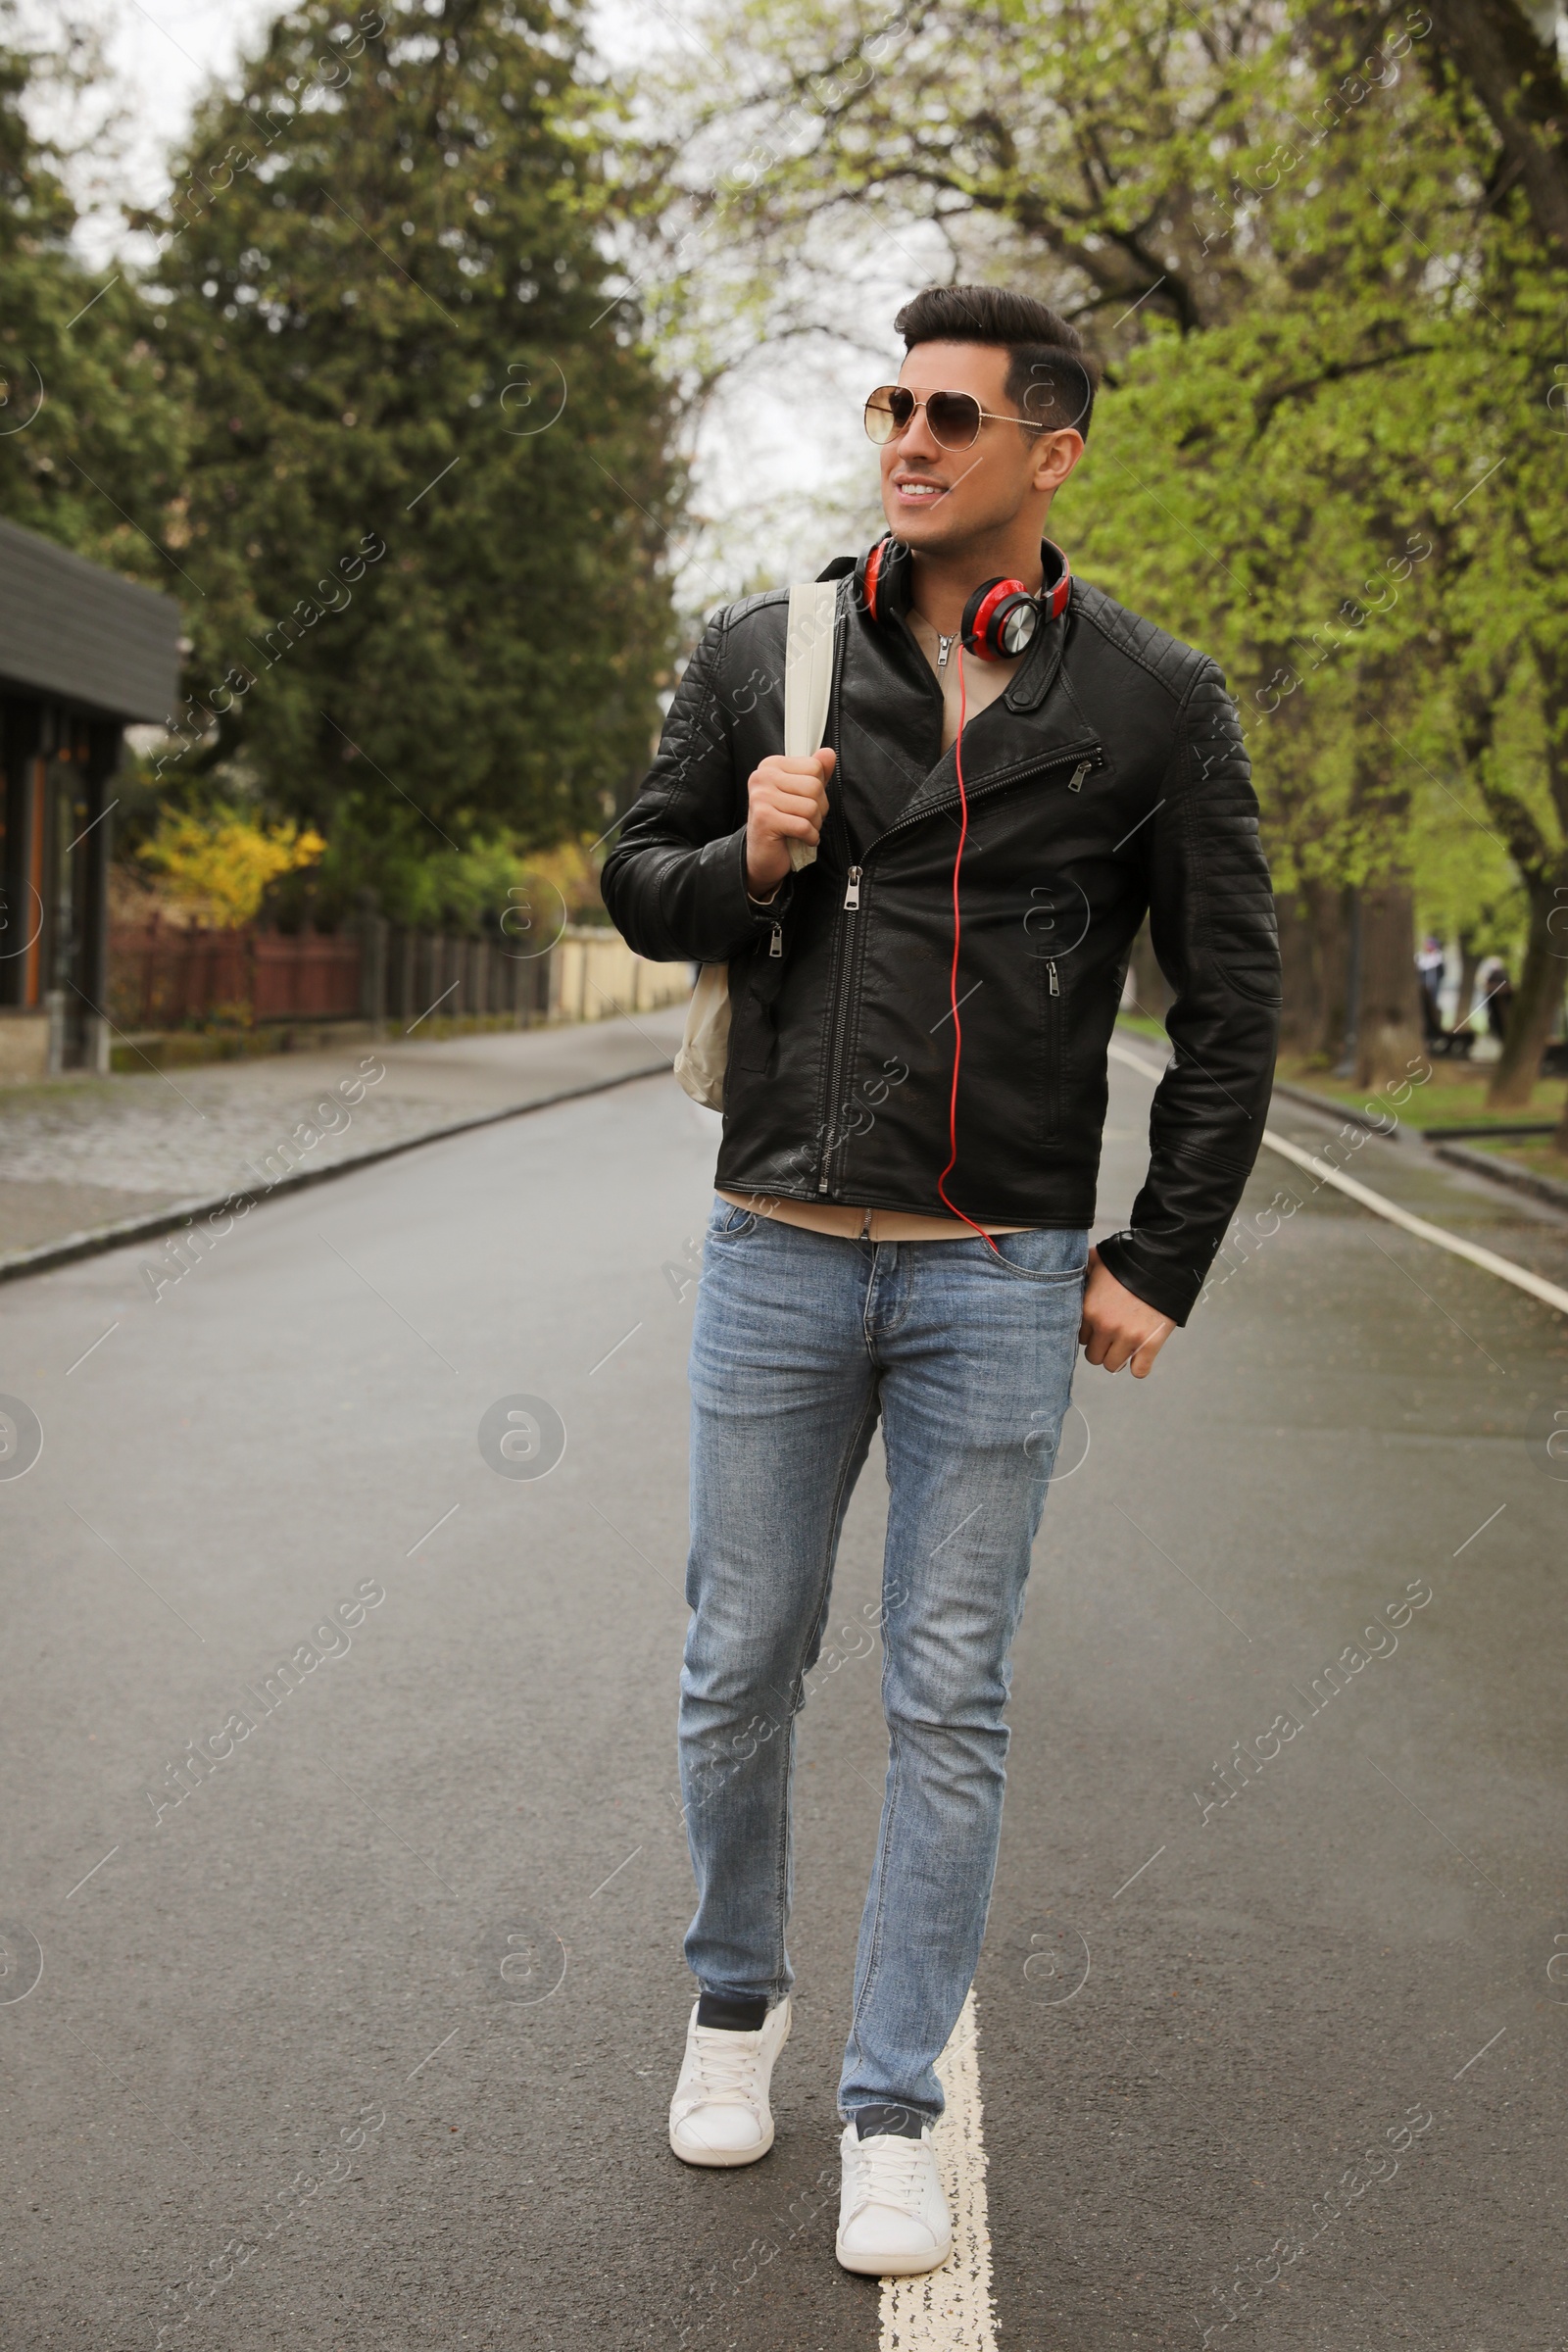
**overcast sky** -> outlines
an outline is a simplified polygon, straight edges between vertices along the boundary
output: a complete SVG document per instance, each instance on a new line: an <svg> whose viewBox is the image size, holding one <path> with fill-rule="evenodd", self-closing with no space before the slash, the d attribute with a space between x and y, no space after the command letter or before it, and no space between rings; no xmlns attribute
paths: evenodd
<svg viewBox="0 0 1568 2352"><path fill-rule="evenodd" d="M701 612L761 579L783 582L874 535L874 508L863 502L858 525L834 519L863 483L865 502L875 501L875 461L858 423L858 407L871 384L896 372L899 348L890 323L899 300L919 281L914 256L889 249L869 296L869 315L889 320L884 352L822 343L761 351L713 403L699 442L694 506L699 521L678 550L677 578L682 606ZM114 118L96 128L74 187L85 214L80 241L85 259L100 269L130 249L120 207L156 206L169 187L168 156L183 135L195 100L214 76L226 78L277 11L277 0L74 0L73 15L97 28L110 69ZM600 0L592 18L601 51L615 65L631 64L649 47L687 38L674 12L653 0ZM40 25L52 0L21 0Z"/></svg>

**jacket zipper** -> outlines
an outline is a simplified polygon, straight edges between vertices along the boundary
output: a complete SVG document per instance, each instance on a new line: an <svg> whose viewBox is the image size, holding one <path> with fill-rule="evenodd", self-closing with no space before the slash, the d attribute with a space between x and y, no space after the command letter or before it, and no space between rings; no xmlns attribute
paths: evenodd
<svg viewBox="0 0 1568 2352"><path fill-rule="evenodd" d="M1075 768L1067 789L1077 792L1082 789L1083 780L1090 771L1105 764L1102 746L1079 744L1035 762L1026 762L967 791L966 798L971 808L978 800L1071 762ZM956 788L951 795L924 805L912 813L901 818L868 846L862 856L866 858L892 835L958 804Z"/></svg>
<svg viewBox="0 0 1568 2352"><path fill-rule="evenodd" d="M1044 1141L1049 1144L1055 1142L1060 1122L1061 1068L1063 1053L1062 1023L1065 1009L1056 963L1052 959L1047 961L1046 1054Z"/></svg>
<svg viewBox="0 0 1568 2352"><path fill-rule="evenodd" d="M828 1192L833 1159L844 1139L834 1136L843 1023L835 1020L829 1067L828 1106L829 1138L820 1165L817 1189L819 1195ZM843 909L852 912L859 911L863 868L857 863L849 868ZM844 942L845 960L852 974L856 964L855 942L848 940ZM841 1004L848 1002L850 987L848 977L843 985Z"/></svg>

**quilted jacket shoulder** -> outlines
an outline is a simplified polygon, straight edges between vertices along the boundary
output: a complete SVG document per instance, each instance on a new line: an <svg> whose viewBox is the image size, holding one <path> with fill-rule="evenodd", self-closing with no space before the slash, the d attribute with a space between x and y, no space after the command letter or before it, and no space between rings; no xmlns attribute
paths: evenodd
<svg viewBox="0 0 1568 2352"><path fill-rule="evenodd" d="M1149 620L1122 607L1102 589L1077 578L1073 588L1073 610L1079 620L1094 628L1108 645L1152 677L1180 706L1205 666L1212 666L1211 658L1181 641Z"/></svg>
<svg viewBox="0 0 1568 2352"><path fill-rule="evenodd" d="M726 630L758 612L771 606L787 604L790 591L787 585L756 593L729 606L716 615Z"/></svg>

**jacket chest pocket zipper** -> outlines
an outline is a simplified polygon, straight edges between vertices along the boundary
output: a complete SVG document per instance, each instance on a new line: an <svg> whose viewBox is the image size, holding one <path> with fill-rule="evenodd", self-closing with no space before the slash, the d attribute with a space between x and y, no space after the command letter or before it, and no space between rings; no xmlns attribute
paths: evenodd
<svg viewBox="0 0 1568 2352"><path fill-rule="evenodd" d="M845 910L858 910L860 903L859 893L862 869L858 864L849 867L846 893L843 904Z"/></svg>
<svg viewBox="0 0 1568 2352"><path fill-rule="evenodd" d="M1056 779L1054 788L1059 789L1061 771L1071 765L1065 784L1066 791L1078 795L1091 773L1106 763L1102 751L1096 750L1086 754L1056 755L1032 765L1025 765L999 779L992 789L1006 789L1044 779ZM969 793L971 807L981 795L978 786Z"/></svg>

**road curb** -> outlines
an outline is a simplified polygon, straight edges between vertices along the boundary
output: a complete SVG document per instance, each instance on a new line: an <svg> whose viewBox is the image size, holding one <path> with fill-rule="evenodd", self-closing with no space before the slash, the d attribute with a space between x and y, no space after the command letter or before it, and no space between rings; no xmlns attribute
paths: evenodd
<svg viewBox="0 0 1568 2352"><path fill-rule="evenodd" d="M1561 1211L1568 1212L1568 1183L1518 1166L1454 1141L1434 1139L1428 1132L1400 1122L1392 1130L1383 1129L1361 1113L1302 1088L1275 1080L1272 1092L1314 1111L1339 1118L1391 1141L1405 1139L1415 1141L1437 1157L1473 1174L1481 1175L1510 1190L1519 1192Z"/></svg>
<svg viewBox="0 0 1568 2352"><path fill-rule="evenodd" d="M178 1229L217 1211L242 1204L256 1205L276 1196L327 1182L432 1143L597 1094L672 1069L672 1059L661 1059L621 1073L494 1111L474 1115L351 1154L317 1168L292 1171L270 1185L235 1189L217 1195L196 1198L153 1213L87 1230L0 1258L0 1283L18 1279Z"/></svg>
<svg viewBox="0 0 1568 2352"><path fill-rule="evenodd" d="M1480 1174L1547 1203L1560 1211L1568 1212L1568 1183L1516 1165L1457 1144L1434 1143L1428 1147L1436 1156L1472 1173Z"/></svg>
<svg viewBox="0 0 1568 2352"><path fill-rule="evenodd" d="M1272 1093L1320 1113L1356 1126L1391 1141L1399 1131L1398 1126L1392 1130L1381 1126L1370 1117L1352 1107L1295 1085L1275 1079L1272 1083Z"/></svg>

